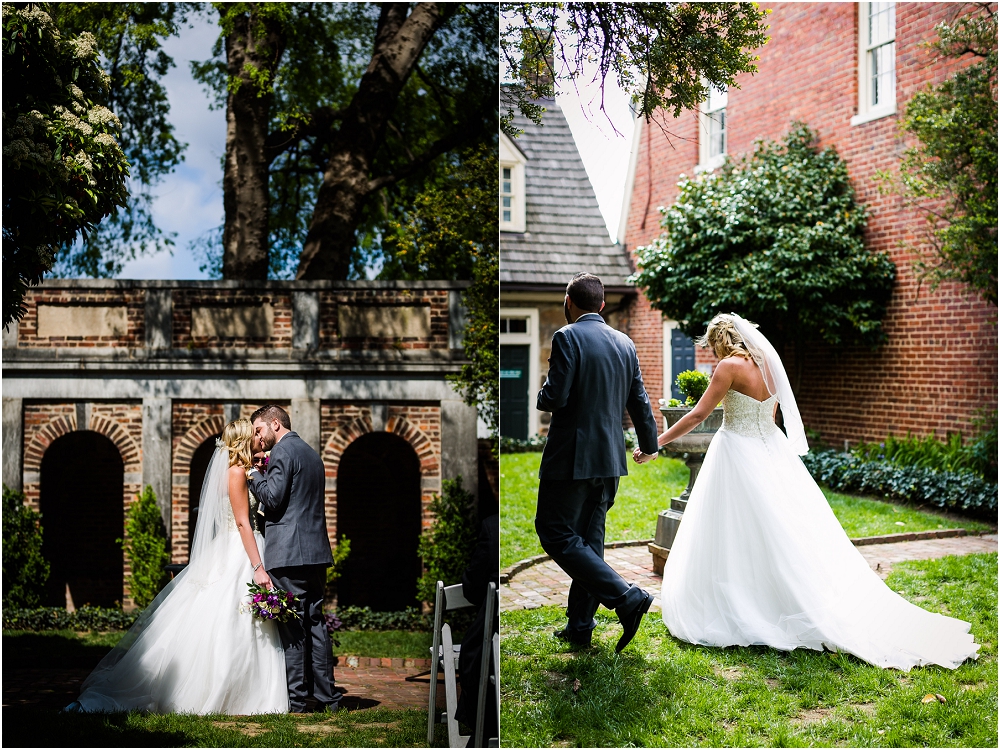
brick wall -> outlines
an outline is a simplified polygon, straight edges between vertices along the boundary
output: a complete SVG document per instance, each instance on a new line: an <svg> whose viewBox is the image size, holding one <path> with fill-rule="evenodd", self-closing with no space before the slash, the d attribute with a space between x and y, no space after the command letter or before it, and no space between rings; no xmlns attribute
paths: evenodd
<svg viewBox="0 0 1000 750"><path fill-rule="evenodd" d="M407 290L355 289L322 292L320 296L320 349L399 349L403 350L436 349L445 349L449 348L448 331L449 314L447 290ZM431 338L344 338L339 335L339 305L366 306L427 306L430 310Z"/></svg>
<svg viewBox="0 0 1000 750"><path fill-rule="evenodd" d="M290 293L270 292L256 293L252 291L207 289L177 289L172 291L173 303L173 348L240 348L261 349L292 348L292 312L291 297ZM272 331L268 337L209 337L192 335L192 308L229 308L241 306L257 308L270 304L274 315Z"/></svg>
<svg viewBox="0 0 1000 750"><path fill-rule="evenodd" d="M831 442L880 439L889 433L939 434L958 429L969 432L978 408L996 408L997 358L996 310L955 283L942 284L935 292L919 288L913 268L916 247L926 246L923 217L903 206L899 197L878 194L875 170L894 170L906 145L898 131L899 114L851 127L857 104L857 5L852 3L778 3L769 18L771 40L759 51L758 74L739 76L739 88L730 89L727 112L728 152L733 156L751 151L755 138L780 139L798 118L818 133L821 146L835 146L845 161L858 198L871 210L865 241L869 250L886 252L897 266L897 284L883 323L890 342L876 351L819 347L806 353L798 402L805 424ZM698 157L696 112L644 125L639 149L626 238L631 251L659 235L659 208L676 200L678 177L693 174ZM934 37L933 26L952 17L961 5L941 3L901 3L897 5L897 101L900 114L916 90L942 80L968 61L936 62L921 43ZM630 311L628 332L636 341L649 391L653 393L662 378L662 322L641 296ZM712 362L710 353L698 352L697 363ZM786 351L787 367L794 368L794 353Z"/></svg>
<svg viewBox="0 0 1000 750"><path fill-rule="evenodd" d="M189 527L191 462L197 449L207 440L220 433L225 423L222 404L202 402L173 402L172 407L172 475L171 519L171 563L184 563L188 561L192 531Z"/></svg>
<svg viewBox="0 0 1000 750"><path fill-rule="evenodd" d="M121 347L133 348L143 346L145 333L144 324L145 289L82 289L32 288L27 291L24 302L26 313L18 325L18 347L30 348L72 347L76 348ZM121 306L126 308L127 329L124 336L87 335L83 336L53 336L39 337L38 332L38 309L39 305L100 307Z"/></svg>

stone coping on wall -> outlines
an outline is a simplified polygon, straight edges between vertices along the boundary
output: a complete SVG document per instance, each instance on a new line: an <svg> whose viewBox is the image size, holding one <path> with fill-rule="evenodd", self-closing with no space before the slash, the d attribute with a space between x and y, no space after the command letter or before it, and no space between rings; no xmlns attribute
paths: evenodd
<svg viewBox="0 0 1000 750"><path fill-rule="evenodd" d="M970 535L964 528L953 529L933 530L918 532L907 532L850 539L855 546L895 543L921 540L960 537ZM519 561L501 571L499 581L501 585L508 584L513 577L524 570L537 564L551 560L551 555L541 554ZM652 539L613 542L606 544L604 549L615 549L624 547L641 546L653 543ZM996 533L992 531L987 531L974 534L978 535Z"/></svg>
<svg viewBox="0 0 1000 750"><path fill-rule="evenodd" d="M278 280L254 281L224 280L144 280L122 279L47 279L30 289L62 288L73 289L143 289L147 288L164 289L245 290L318 291L343 289L348 290L464 290L471 285L471 281L425 280Z"/></svg>

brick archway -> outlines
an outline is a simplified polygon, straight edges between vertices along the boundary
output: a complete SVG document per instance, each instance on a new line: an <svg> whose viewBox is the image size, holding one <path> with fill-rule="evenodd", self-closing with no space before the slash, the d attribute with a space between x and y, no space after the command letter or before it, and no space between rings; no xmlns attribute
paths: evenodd
<svg viewBox="0 0 1000 750"><path fill-rule="evenodd" d="M183 434L173 453L172 463L171 536L171 553L172 562L179 563L187 562L189 550L189 535L188 524L190 500L190 477L192 460L197 449L207 440L221 433L225 425L225 419L220 413L201 420Z"/></svg>
<svg viewBox="0 0 1000 750"><path fill-rule="evenodd" d="M123 461L124 477L122 488L122 512L125 517L137 494L141 491L142 471L142 450L134 432L141 429L141 405L124 403L93 403L80 410L76 403L58 404L32 404L25 407L25 441L23 465L23 489L26 504L38 511L40 504L42 459L53 442L64 435L80 431L93 431L109 439L118 451ZM132 603L126 581L122 596L123 607L130 608ZM81 428L77 417L81 412L88 416L86 425ZM123 574L127 580L130 570L126 559ZM34 422L33 430L26 428Z"/></svg>
<svg viewBox="0 0 1000 750"><path fill-rule="evenodd" d="M423 529L429 527L433 519L428 509L435 493L440 490L440 410L438 406L389 405L386 410L386 417L383 430L403 438L414 449L420 462L421 488L421 521ZM359 437L378 431L374 427L371 408L344 404L323 404L323 420L328 424L334 419L332 431L326 440L321 455L326 471L325 505L328 535L332 543L336 541L337 520L337 472L344 450Z"/></svg>

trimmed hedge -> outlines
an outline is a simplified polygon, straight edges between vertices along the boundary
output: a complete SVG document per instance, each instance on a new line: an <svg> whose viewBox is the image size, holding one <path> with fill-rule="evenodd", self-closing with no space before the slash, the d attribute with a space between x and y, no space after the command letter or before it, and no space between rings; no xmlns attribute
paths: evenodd
<svg viewBox="0 0 1000 750"><path fill-rule="evenodd" d="M547 437L536 434L526 440L522 440L505 436L501 436L499 442L499 449L500 453L542 452L547 441Z"/></svg>
<svg viewBox="0 0 1000 750"><path fill-rule="evenodd" d="M119 609L84 606L72 613L68 612L63 608L49 607L29 609L4 608L2 630L42 631L59 630L95 631L113 631L126 630L132 626L140 613L139 609L126 613ZM416 607L400 612L376 612L366 607L344 607L335 612L342 625L342 630L396 630L429 631L433 624L432 616L422 614Z"/></svg>
<svg viewBox="0 0 1000 750"><path fill-rule="evenodd" d="M807 469L816 480L835 490L883 496L896 501L919 505L925 504L971 516L996 521L998 484L987 482L972 472L949 472L911 466L899 466L887 461L864 461L852 454L834 451L813 451L801 458Z"/></svg>
<svg viewBox="0 0 1000 750"><path fill-rule="evenodd" d="M131 612L124 612L120 609L96 607L85 605L73 612L59 607L46 607L27 609L4 608L2 615L2 626L4 630L43 631L67 629L81 631L107 631L126 630L133 625L140 612L138 609Z"/></svg>

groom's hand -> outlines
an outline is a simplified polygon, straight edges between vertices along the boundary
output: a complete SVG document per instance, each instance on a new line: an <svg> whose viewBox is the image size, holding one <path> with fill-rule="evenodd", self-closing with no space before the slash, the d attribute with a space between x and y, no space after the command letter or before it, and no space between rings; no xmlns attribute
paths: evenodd
<svg viewBox="0 0 1000 750"><path fill-rule="evenodd" d="M253 575L253 579L255 583L269 589L274 587L271 580L262 565Z"/></svg>

